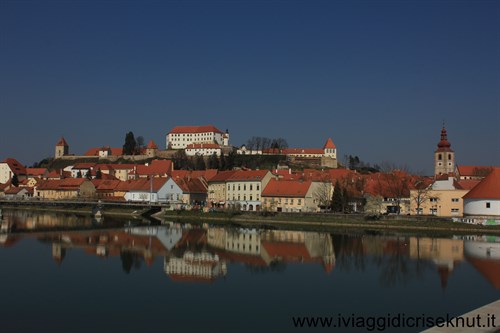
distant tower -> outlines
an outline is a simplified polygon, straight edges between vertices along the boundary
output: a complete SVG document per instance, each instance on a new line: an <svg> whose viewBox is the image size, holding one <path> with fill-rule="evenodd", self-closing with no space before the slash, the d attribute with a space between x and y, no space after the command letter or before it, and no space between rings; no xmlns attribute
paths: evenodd
<svg viewBox="0 0 500 333"><path fill-rule="evenodd" d="M328 139L325 144L323 150L324 148L324 155L328 157L330 157L336 159L336 147L331 138L328 138Z"/></svg>
<svg viewBox="0 0 500 333"><path fill-rule="evenodd" d="M156 156L156 152L158 148L156 144L155 144L153 140L150 140L150 141L146 148L146 155L149 157L154 157Z"/></svg>
<svg viewBox="0 0 500 333"><path fill-rule="evenodd" d="M56 143L55 152L55 157L56 159L69 154L69 146L67 142L65 141L64 137L61 137L61 138L57 144Z"/></svg>
<svg viewBox="0 0 500 333"><path fill-rule="evenodd" d="M435 164L434 166L435 172L435 176L452 173L455 171L455 157L454 152L451 148L450 149L451 145L447 138L447 131L443 125L441 132L441 139L438 144L436 150L434 154L434 160Z"/></svg>
<svg viewBox="0 0 500 333"><path fill-rule="evenodd" d="M227 128L226 131L223 135L223 146L227 147L228 145L229 147L229 133Z"/></svg>

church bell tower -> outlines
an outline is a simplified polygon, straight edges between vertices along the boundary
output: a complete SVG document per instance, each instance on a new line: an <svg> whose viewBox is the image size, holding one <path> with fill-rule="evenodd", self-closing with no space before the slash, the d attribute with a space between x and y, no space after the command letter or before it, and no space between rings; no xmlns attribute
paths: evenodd
<svg viewBox="0 0 500 333"><path fill-rule="evenodd" d="M451 145L447 138L447 132L443 124L441 132L441 138L437 146L437 148L434 154L434 171L435 176L446 174L454 173L455 169L455 157L454 152L451 148Z"/></svg>

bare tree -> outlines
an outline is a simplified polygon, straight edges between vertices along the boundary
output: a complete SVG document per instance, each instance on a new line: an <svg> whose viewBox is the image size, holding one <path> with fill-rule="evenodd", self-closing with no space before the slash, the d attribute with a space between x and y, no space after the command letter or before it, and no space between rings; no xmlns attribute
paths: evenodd
<svg viewBox="0 0 500 333"><path fill-rule="evenodd" d="M429 201L431 197L431 190L430 185L424 177L419 177L414 184L414 189L410 191L410 196L411 200L415 203L416 207L416 211L417 215L422 215L422 205Z"/></svg>
<svg viewBox="0 0 500 333"><path fill-rule="evenodd" d="M313 194L314 198L318 203L319 206L323 208L330 208L331 206L331 202L333 191L332 183L327 181L323 181L321 182L315 182L317 185L315 190Z"/></svg>

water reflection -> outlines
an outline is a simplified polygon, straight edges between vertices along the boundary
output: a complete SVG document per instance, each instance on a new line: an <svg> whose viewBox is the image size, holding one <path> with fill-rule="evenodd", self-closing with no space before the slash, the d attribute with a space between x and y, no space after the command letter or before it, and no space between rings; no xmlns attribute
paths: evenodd
<svg viewBox="0 0 500 333"><path fill-rule="evenodd" d="M450 278L461 263L467 262L473 267L496 289L500 289L500 237L462 237L436 238L412 236L389 236L358 234L334 234L287 230L266 230L193 225L165 222L152 225L149 221L102 218L98 226L90 216L65 215L32 213L28 212L4 213L0 231L0 246L6 247L15 246L22 238L34 238L43 243L51 245L51 256L58 265L63 265L69 251L83 251L90 255L101 257L116 257L120 259L124 273L129 274L133 271L153 264L156 258L162 258L164 274L175 282L212 282L230 275L232 264L242 264L250 273L278 273L286 271L289 265L315 265L320 267L326 275L336 270L343 272L363 272L373 265L378 268L379 285L386 287L404 285L434 273L442 288L446 289Z"/></svg>

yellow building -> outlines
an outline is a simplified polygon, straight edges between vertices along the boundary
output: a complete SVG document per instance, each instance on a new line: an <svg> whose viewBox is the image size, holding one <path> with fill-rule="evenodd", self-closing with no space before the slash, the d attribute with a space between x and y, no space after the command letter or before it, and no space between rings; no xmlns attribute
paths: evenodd
<svg viewBox="0 0 500 333"><path fill-rule="evenodd" d="M308 181L295 181L291 180L285 181L284 180L280 181L272 179L265 188L262 194L262 200L264 209L271 211L286 212L315 212L319 211L319 201L316 195L323 183Z"/></svg>

